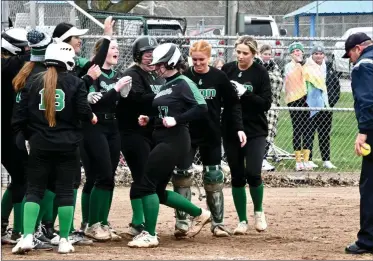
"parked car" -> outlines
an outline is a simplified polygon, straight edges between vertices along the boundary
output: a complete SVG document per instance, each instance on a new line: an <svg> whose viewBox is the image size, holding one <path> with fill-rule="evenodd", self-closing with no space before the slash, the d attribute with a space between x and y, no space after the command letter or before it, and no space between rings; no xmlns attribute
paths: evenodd
<svg viewBox="0 0 373 261"><path fill-rule="evenodd" d="M275 38L281 36L285 36L287 33L286 29L279 29L277 24L273 17L269 15L248 15L243 13L239 13L237 21L237 33L240 35L264 36L267 36ZM268 44L272 46L273 56L275 60L282 60L284 57L284 49L276 49L276 47L284 47L283 42L279 40L274 39L272 40L257 40L259 47L264 44Z"/></svg>
<svg viewBox="0 0 373 261"><path fill-rule="evenodd" d="M332 62L334 67L337 72L344 74L350 74L350 68L349 59L342 58L343 54L345 53L344 49L345 41L348 37L352 34L359 32L363 32L367 34L369 37L373 38L373 28L371 27L354 27L356 28L351 28L346 31L341 38L345 40L343 41L336 42L335 46L336 50L333 50L332 55Z"/></svg>

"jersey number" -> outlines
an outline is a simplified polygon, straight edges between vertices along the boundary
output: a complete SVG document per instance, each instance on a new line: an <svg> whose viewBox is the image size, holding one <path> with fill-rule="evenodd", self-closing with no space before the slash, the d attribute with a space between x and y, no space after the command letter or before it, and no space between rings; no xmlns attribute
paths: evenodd
<svg viewBox="0 0 373 261"><path fill-rule="evenodd" d="M64 91L60 89L56 89L55 93L55 105L56 111L62 111L65 107L65 95ZM42 89L39 93L41 96L41 100L39 106L39 110L45 110L44 97L44 89Z"/></svg>
<svg viewBox="0 0 373 261"><path fill-rule="evenodd" d="M163 118L168 116L168 106L158 106L159 114L159 118Z"/></svg>

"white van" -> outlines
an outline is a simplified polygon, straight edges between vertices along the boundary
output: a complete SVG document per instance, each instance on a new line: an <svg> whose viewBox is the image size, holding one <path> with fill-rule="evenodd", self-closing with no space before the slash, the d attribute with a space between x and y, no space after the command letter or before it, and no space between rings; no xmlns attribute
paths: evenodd
<svg viewBox="0 0 373 261"><path fill-rule="evenodd" d="M267 36L275 38L277 37L286 35L287 31L284 29L279 29L276 22L272 16L268 15L248 15L243 13L239 13L237 19L237 33L240 35L263 36ZM276 47L283 47L282 41L273 39L274 40L257 40L259 47L264 44L268 44L272 47L274 59L278 60L282 60L284 55L284 49L276 49Z"/></svg>
<svg viewBox="0 0 373 261"><path fill-rule="evenodd" d="M343 35L342 37L343 41L336 42L335 47L335 48L340 50L333 50L332 57L332 62L335 69L338 72L346 74L350 74L350 70L349 59L342 58L345 52L344 47L345 47L345 40L352 34L359 32L361 32L366 33L369 37L373 38L373 28L371 27L354 27L356 28L351 28L346 31Z"/></svg>

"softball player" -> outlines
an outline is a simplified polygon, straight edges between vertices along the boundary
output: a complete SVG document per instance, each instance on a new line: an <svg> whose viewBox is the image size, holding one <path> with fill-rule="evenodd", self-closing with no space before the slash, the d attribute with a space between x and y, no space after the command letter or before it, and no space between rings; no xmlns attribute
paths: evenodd
<svg viewBox="0 0 373 261"><path fill-rule="evenodd" d="M245 145L246 139L242 122L240 102L235 89L230 82L225 73L209 65L209 60L211 57L211 46L207 41L201 40L194 43L190 49L189 53L192 59L193 65L183 74L195 83L206 102L208 107L208 114L201 119L191 122L189 128L191 139L191 150L188 156L183 158L183 161L175 171L172 181L174 186L174 191L177 192L190 200L191 196L192 173L188 170L192 165L196 151L199 147L200 158L204 166L203 171L203 180L206 193L206 199L208 207L212 214L212 222L211 231L215 237L225 237L231 235L224 225L224 198L223 193L224 175L220 167L221 157L221 130L220 115L224 106L224 116L231 118L232 125L230 126L237 134L242 146ZM176 211L176 223L174 236L181 237L185 236L189 228L188 219L185 212L180 211Z"/></svg>
<svg viewBox="0 0 373 261"><path fill-rule="evenodd" d="M123 75L132 77L132 87L128 97L120 99L118 104L116 113L121 137L121 149L130 170L132 177L134 183L140 183L144 172L144 167L153 146L151 126L141 127L138 123L138 117L141 115L154 115L154 110L151 103L161 87L164 83L164 79L157 77L154 71L154 65L149 65L152 61L152 54L157 45L157 41L154 37L146 36L140 36L134 42L132 46L132 53L135 64L123 72ZM142 203L141 199L131 199L131 203L133 215L127 234L133 236L140 234L144 227L144 217Z"/></svg>
<svg viewBox="0 0 373 261"><path fill-rule="evenodd" d="M188 122L195 120L203 116L207 111L207 107L206 103L193 82L179 73L181 62L181 54L179 49L173 44L167 43L158 46L153 52L153 62L149 65L155 65L157 74L161 77L166 79L166 83L161 87L153 102L153 107L158 108L158 116L148 116L140 115L139 122L140 126L145 126L149 124L153 124L155 129L153 133L153 137L155 141L155 147L150 153L149 157L146 164L144 174L140 184L134 183L131 188L130 195L131 199L142 199L145 222L145 229L127 244L131 247L154 247L159 244L155 230L156 226L160 203L184 211L194 217L194 226L188 231L188 236L193 236L200 232L203 226L209 221L211 212L199 208L177 193L165 189L172 175L173 170L178 163L186 156L190 149L190 139L188 127Z"/></svg>
<svg viewBox="0 0 373 261"><path fill-rule="evenodd" d="M242 147L236 133L229 127L232 123L231 119L227 117L223 121L223 135L224 147L231 172L232 178L232 193L237 213L240 221L233 233L237 235L246 233L248 229L246 205L246 194L245 187L246 183L249 185L251 197L253 201L254 207L255 227L257 231L262 231L266 229L267 225L262 207L263 195L264 188L261 176L262 161L265 152L266 138L268 135L268 125L265 113L270 109L272 98L269 76L267 70L261 65L253 61L257 51L257 44L255 40L248 36L242 36L235 42L235 49L237 57L237 61L231 62L224 65L222 69L236 87L239 94L242 108L242 115L244 128L247 139L246 145Z"/></svg>
<svg viewBox="0 0 373 261"><path fill-rule="evenodd" d="M81 51L82 41L80 37L88 32L88 29L79 29L71 24L63 23L58 24L54 30L52 37L69 44L73 47L76 54L75 61L76 65L73 72L77 76L82 78L86 84L87 92L100 73L100 69L105 62L110 43L111 38L113 31L114 22L110 16L105 19L104 26L104 34L101 47L92 60L79 56ZM79 151L83 162L83 167L85 167L85 174L90 171L88 160L89 158L85 151L82 142L79 147ZM81 181L81 173L77 174L74 185L74 207L76 201L77 191ZM74 233L72 234L79 237L79 242L86 244L90 244L90 241L82 242L82 240L87 241L82 237L81 233ZM75 232L74 224L72 224L71 232ZM53 222L55 220L56 212L55 210ZM85 225L81 227L85 230Z"/></svg>
<svg viewBox="0 0 373 261"><path fill-rule="evenodd" d="M84 194L90 194L89 209L88 227L85 231L86 235L97 240L120 239L108 225L108 217L113 195L114 185L114 177L117 166L119 162L120 152L120 136L115 113L117 103L120 97L127 97L131 82L131 77L126 77L120 78L119 74L112 69L118 62L119 55L118 44L114 39L110 44L109 50L104 64L101 69L102 73L90 88L88 99L92 109L98 118L98 124L94 126L88 123L83 123L84 145L86 152L89 157L91 170L86 174L87 180L83 190ZM103 38L95 44L95 50L98 51L103 43Z"/></svg>
<svg viewBox="0 0 373 261"><path fill-rule="evenodd" d="M24 208L24 233L21 239L12 250L13 254L23 253L33 249L35 244L33 234L40 207L40 202L47 186L48 181L52 176L55 181L56 197L59 206L58 211L60 229L60 239L58 253L65 253L74 252L74 248L68 240L74 210L73 186L75 174L80 171L78 145L82 137L79 128L79 120L93 123L97 123L97 118L92 112L87 101L87 95L83 81L68 72L72 70L75 64L74 58L75 53L72 47L65 43L53 43L48 46L45 56L45 63L48 69L38 77L33 77L27 85L22 89L19 109L12 124L17 136L27 135L29 139L30 149L27 172L28 184L26 200Z"/></svg>
<svg viewBox="0 0 373 261"><path fill-rule="evenodd" d="M12 84L12 81L25 62L29 60L30 56L28 52L28 43L26 37L27 33L26 30L19 28L11 28L4 31L1 36L2 43L1 46L1 80L2 92L1 99L2 109L1 126L2 124L1 133L1 163L6 168L12 179L11 183L3 194L1 205L1 229L2 243L8 243L15 244L22 231L22 201L24 196L25 184L25 171L24 169L27 158L27 153L24 142L22 148L16 147L16 140L11 127L11 120L14 106L16 99L16 93ZM7 230L10 213L14 207L14 225L13 230Z"/></svg>

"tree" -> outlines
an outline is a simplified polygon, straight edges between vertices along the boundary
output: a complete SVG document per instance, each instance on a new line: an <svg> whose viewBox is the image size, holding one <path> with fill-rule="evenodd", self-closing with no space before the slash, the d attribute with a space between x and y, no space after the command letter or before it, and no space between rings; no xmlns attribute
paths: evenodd
<svg viewBox="0 0 373 261"><path fill-rule="evenodd" d="M108 11L122 13L127 13L133 9L138 3L143 2L140 0L133 0L131 1L123 0L116 4L112 4L109 0L102 0L96 1L92 0L91 3L92 8L96 10ZM88 10L88 1L84 0L75 0L75 3L85 10Z"/></svg>

